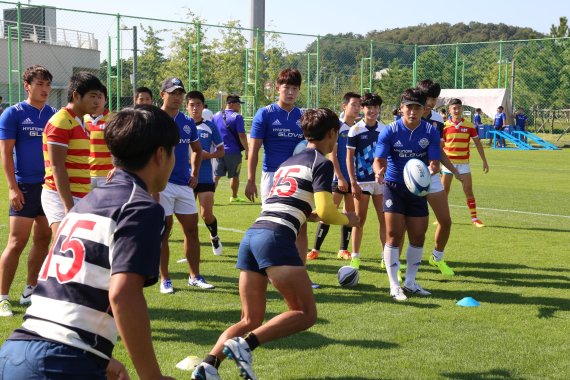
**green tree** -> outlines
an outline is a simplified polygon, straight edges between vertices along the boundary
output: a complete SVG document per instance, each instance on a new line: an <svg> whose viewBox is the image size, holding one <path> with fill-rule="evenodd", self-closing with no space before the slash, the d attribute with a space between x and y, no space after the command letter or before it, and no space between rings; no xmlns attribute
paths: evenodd
<svg viewBox="0 0 570 380"><path fill-rule="evenodd" d="M150 88L156 99L160 88L162 79L162 67L166 60L162 51L162 45L163 39L159 37L159 33L164 32L164 30L154 30L152 26L146 28L141 25L141 28L145 35L146 36L140 40L143 44L143 50L138 59L137 71L138 85Z"/></svg>
<svg viewBox="0 0 570 380"><path fill-rule="evenodd" d="M560 17L558 26L554 25L555 24L551 25L550 34L551 37L561 38L570 36L570 33L568 25L568 21L567 17Z"/></svg>

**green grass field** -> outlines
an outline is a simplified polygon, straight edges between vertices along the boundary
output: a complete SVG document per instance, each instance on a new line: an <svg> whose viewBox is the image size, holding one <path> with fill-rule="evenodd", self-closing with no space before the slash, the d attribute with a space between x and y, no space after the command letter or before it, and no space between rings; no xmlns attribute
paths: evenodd
<svg viewBox="0 0 570 380"><path fill-rule="evenodd" d="M338 228L332 227L319 259L308 264L311 279L322 286L315 294L319 312L318 323L308 331L263 346L255 351L254 367L260 379L515 379L570 378L570 151L495 151L486 149L491 172L484 176L478 157L473 158L474 187L480 217L488 227L480 229L471 226L464 196L457 182L453 185L450 201L454 224L445 257L458 275L449 282L426 263L433 246L434 226L430 223L426 239L424 261L417 280L434 295L427 298L412 297L406 303L396 303L389 297L387 275L380 267L380 249L374 212L370 210L363 246L359 286L351 289L339 288L335 272L345 263L336 258L339 236ZM188 355L204 356L224 328L240 319L240 303L237 290L237 271L234 267L240 237L260 211L259 205L229 205L229 182L223 179L218 191L215 209L224 246L224 255L216 258L211 252L206 228L199 229L202 242L202 273L217 288L209 292L185 286L187 266L175 262L182 257L182 233L176 224L171 241L171 268L176 294L165 296L158 293L158 285L146 290L152 323L154 345L164 373L179 378L190 378L190 373L176 369L175 364ZM20 322L25 309L16 304L14 318L0 318L0 337L3 341ZM6 187L3 174L0 195L3 221L0 227L0 245L5 246L7 232ZM267 318L284 310L285 306L277 292L271 288L268 295ZM23 255L17 279L11 291L12 299L16 301L24 284L25 260ZM220 374L225 379L236 379L239 375L232 362L221 365ZM135 379L135 372L122 344L117 343L116 357L125 363ZM481 307L465 309L454 304L467 295L481 302ZM316 225L310 225L309 239L312 246Z"/></svg>

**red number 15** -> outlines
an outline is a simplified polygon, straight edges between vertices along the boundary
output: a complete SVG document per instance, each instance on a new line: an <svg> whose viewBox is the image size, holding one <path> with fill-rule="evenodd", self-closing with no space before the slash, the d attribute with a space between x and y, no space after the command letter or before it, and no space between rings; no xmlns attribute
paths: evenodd
<svg viewBox="0 0 570 380"><path fill-rule="evenodd" d="M292 168L288 170L282 175L283 170L279 170L275 175L274 180L274 184L269 194L270 197L276 192L278 196L286 197L294 194L298 188L298 184L296 178L288 176L291 173L299 173L301 169L297 168ZM287 185L290 187L284 191L279 187L283 185Z"/></svg>

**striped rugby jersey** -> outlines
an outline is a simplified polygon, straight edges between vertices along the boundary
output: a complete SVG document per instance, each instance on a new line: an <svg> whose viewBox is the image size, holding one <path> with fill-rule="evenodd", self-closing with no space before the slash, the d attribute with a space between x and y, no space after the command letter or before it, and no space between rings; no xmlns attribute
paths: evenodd
<svg viewBox="0 0 570 380"><path fill-rule="evenodd" d="M374 154L379 134L385 126L381 122L377 122L376 126L367 126L363 119L349 129L346 148L354 150L354 167L357 181L362 183L373 182L375 181L375 175L373 170Z"/></svg>
<svg viewBox="0 0 570 380"><path fill-rule="evenodd" d="M112 156L104 139L104 130L106 126L110 121L114 115L106 108L103 113L103 114L93 117L87 113L84 117L85 128L89 131L90 137L90 153L89 157L90 173L90 177L106 177L109 172L113 169Z"/></svg>
<svg viewBox="0 0 570 380"><path fill-rule="evenodd" d="M118 169L111 182L94 189L71 210L62 221L49 253L40 271L38 285L32 296L32 305L27 309L22 327L14 331L9 339L26 340L49 340L72 346L87 351L104 359L110 359L117 337L117 328L111 312L109 297L109 286L112 275L126 272L139 274L145 278L145 287L157 283L161 242L164 231L164 210L149 194L143 181L135 175Z"/></svg>
<svg viewBox="0 0 570 380"><path fill-rule="evenodd" d="M444 147L442 147L452 163L459 164L469 163L470 154L470 150L469 146L471 137L472 138L478 137L478 132L472 123L461 119L458 123L451 120L447 120L444 125L443 136Z"/></svg>
<svg viewBox="0 0 570 380"><path fill-rule="evenodd" d="M68 108L63 108L51 117L46 126L42 135L44 159L45 163L45 179L44 188L55 191L57 191L50 162L48 156L47 145L50 144L62 146L67 148L67 153L65 164L69 180L72 195L81 198L85 196L90 190L89 151L90 140L89 139L89 131L84 128L83 121Z"/></svg>
<svg viewBox="0 0 570 380"><path fill-rule="evenodd" d="M276 230L284 228L293 231L296 237L301 225L304 224L315 207L314 193L323 191L332 192L332 182L334 171L332 162L328 160L315 149L308 149L288 159L279 167L274 176L274 184L262 208L262 213L250 228L267 228Z"/></svg>

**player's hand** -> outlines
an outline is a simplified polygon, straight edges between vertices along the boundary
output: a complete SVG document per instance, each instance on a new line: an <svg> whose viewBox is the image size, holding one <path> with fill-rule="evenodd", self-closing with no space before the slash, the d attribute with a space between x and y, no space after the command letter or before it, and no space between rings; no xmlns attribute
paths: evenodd
<svg viewBox="0 0 570 380"><path fill-rule="evenodd" d="M193 176L191 176L188 184L190 188L195 189L198 183L198 181L197 177Z"/></svg>
<svg viewBox="0 0 570 380"><path fill-rule="evenodd" d="M110 182L114 176L116 169L117 168L114 168L110 170L106 177L106 182Z"/></svg>
<svg viewBox="0 0 570 380"><path fill-rule="evenodd" d="M112 380L131 380L125 367L122 363L115 359L111 358L106 369L107 379Z"/></svg>
<svg viewBox="0 0 570 380"><path fill-rule="evenodd" d="M362 190L359 184L355 182L353 183L351 183L352 188L352 192L353 198L357 199L359 200L362 193Z"/></svg>
<svg viewBox="0 0 570 380"><path fill-rule="evenodd" d="M10 204L13 210L18 211L22 210L24 203L25 205L25 200L23 195L19 188L14 188L16 189L9 189L9 196Z"/></svg>
<svg viewBox="0 0 570 380"><path fill-rule="evenodd" d="M245 188L245 196L252 202L254 202L256 197L258 197L258 193L256 184L252 181L248 180L248 181Z"/></svg>
<svg viewBox="0 0 570 380"><path fill-rule="evenodd" d="M489 172L489 167L487 162L485 162L487 161L483 162L483 170L485 174Z"/></svg>
<svg viewBox="0 0 570 380"><path fill-rule="evenodd" d="M248 160L248 152L246 149L244 152L244 159L247 160Z"/></svg>
<svg viewBox="0 0 570 380"><path fill-rule="evenodd" d="M316 212L313 211L308 217L307 220L310 222L320 222L321 220Z"/></svg>
<svg viewBox="0 0 570 380"><path fill-rule="evenodd" d="M455 170L455 172L453 174L456 179L461 182L463 182L463 178L459 172L460 171Z"/></svg>
<svg viewBox="0 0 570 380"><path fill-rule="evenodd" d="M350 227L355 227L359 228L360 226L360 220L359 216L356 215L355 212L347 212L344 214L348 217L349 223L346 225Z"/></svg>
<svg viewBox="0 0 570 380"><path fill-rule="evenodd" d="M338 178L338 187L339 191L344 192L346 192L348 189L348 182L343 178Z"/></svg>
<svg viewBox="0 0 570 380"><path fill-rule="evenodd" d="M378 184L384 184L384 177L383 173L379 172L377 173L375 173L375 179Z"/></svg>

